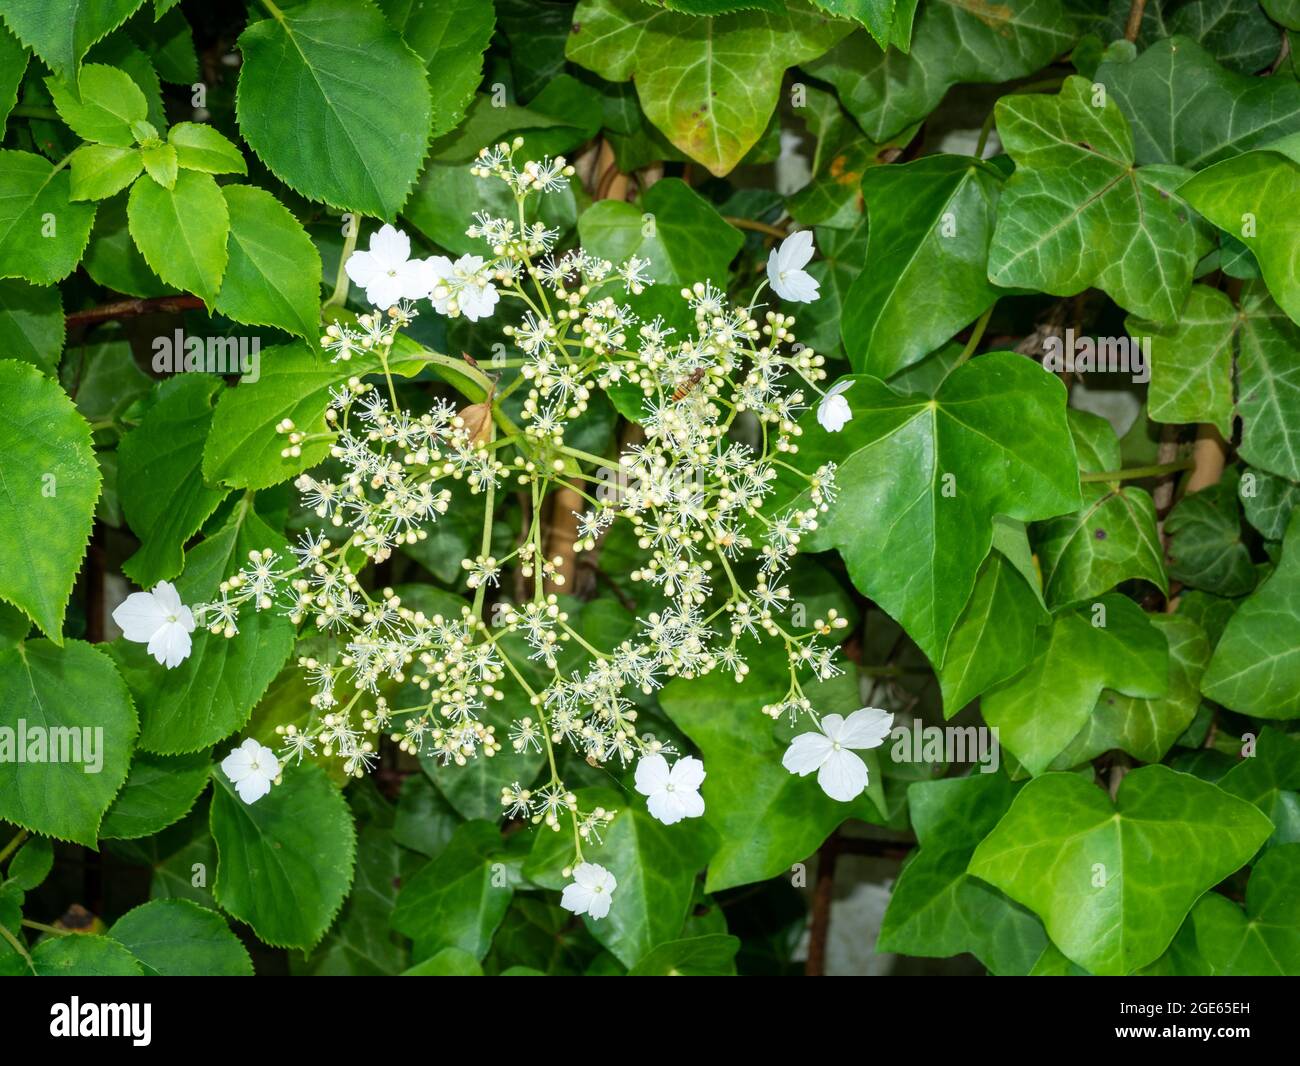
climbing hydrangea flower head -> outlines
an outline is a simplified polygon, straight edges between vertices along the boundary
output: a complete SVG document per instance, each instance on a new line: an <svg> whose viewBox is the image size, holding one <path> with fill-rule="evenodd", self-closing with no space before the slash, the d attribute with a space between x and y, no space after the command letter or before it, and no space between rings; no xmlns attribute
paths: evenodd
<svg viewBox="0 0 1300 1066"><path fill-rule="evenodd" d="M793 316L757 303L767 283L743 303L705 281L680 291L687 328L638 315L627 301L653 284L649 262L634 256L616 264L581 247L560 247L560 233L538 222L532 199L564 189L573 170L562 158L517 163L518 141L483 149L470 169L481 181L503 183L515 215L476 214L466 233L485 242L483 254L412 261L406 236L384 229L349 270L376 310L328 326L321 347L338 364L364 357L383 380L352 377L331 393L322 429L304 431L287 418L278 425L286 460L324 442L330 457L295 481L306 510L320 521L289 550L256 549L199 612L211 635L234 638L247 611L282 611L300 628L300 667L312 693L298 724L280 727L285 774L304 759L337 761L355 777L375 767L383 738L452 772L474 760L545 756L545 772L501 789L503 814L572 839L566 907L598 918L608 910L617 874L583 859L619 812L582 801L565 778L565 748L591 766L630 767L651 815L668 825L703 815L705 766L643 728L640 705L668 680L722 671L743 683L753 654L780 655L788 674L787 692L766 714L821 721L803 685L840 674L833 634L848 623L833 610L808 625L790 618L789 566L836 492L833 464L803 475L786 460L798 447L800 414L821 392L823 357L796 342ZM655 604L641 612L634 630L601 648L571 618L560 560L547 554L540 513L559 489L578 501L576 551L591 551L620 523L641 555L630 576ZM487 373L474 361L402 345L402 359L455 371L469 402L438 400L418 411L405 408L389 365L400 334L421 312L479 320L510 308L504 334L513 349ZM427 538L454 506L483 529L477 548L461 562L471 599L458 607L425 608L393 588L369 586L366 569ZM597 392L616 388L640 410L641 435L608 458L576 447L571 430ZM506 551L493 544L498 505L507 492L529 500L531 517ZM808 295L799 273L813 252L803 237L770 274L771 287ZM773 504L777 477L802 483L793 505Z"/></svg>
<svg viewBox="0 0 1300 1066"><path fill-rule="evenodd" d="M174 668L189 656L192 647L191 634L197 627L191 609L182 603L179 593L170 582L160 581L152 591L131 593L113 612L113 621L122 629L125 640L137 643L145 643L149 653L156 661L170 669Z"/></svg>

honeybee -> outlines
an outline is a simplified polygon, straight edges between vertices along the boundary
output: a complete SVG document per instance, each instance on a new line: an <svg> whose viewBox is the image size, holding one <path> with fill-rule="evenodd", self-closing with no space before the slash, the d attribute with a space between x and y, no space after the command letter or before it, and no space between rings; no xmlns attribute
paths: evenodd
<svg viewBox="0 0 1300 1066"><path fill-rule="evenodd" d="M695 388L705 375L706 369L701 367L695 370L683 381L676 388L671 398L672 403L680 402Z"/></svg>

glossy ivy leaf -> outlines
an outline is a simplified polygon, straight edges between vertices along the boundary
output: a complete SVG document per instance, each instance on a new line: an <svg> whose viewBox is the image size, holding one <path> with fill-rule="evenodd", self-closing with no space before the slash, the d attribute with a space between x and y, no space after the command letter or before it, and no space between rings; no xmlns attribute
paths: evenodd
<svg viewBox="0 0 1300 1066"><path fill-rule="evenodd" d="M410 48L419 56L428 71L432 106L432 136L437 137L453 129L460 121L482 78L484 55L494 31L495 21L492 0L447 0L437 3L428 3L417 0L380 0L379 6Z"/></svg>
<svg viewBox="0 0 1300 1066"><path fill-rule="evenodd" d="M145 0L6 0L0 13L10 30L64 80L75 84L81 60L90 47L121 25Z"/></svg>
<svg viewBox="0 0 1300 1066"><path fill-rule="evenodd" d="M1243 287L1241 298L1241 318L1238 365L1238 410L1243 423L1240 456L1251 464L1292 480L1300 480L1300 360L1300 328L1284 314L1256 281Z"/></svg>
<svg viewBox="0 0 1300 1066"><path fill-rule="evenodd" d="M1300 83L1291 78L1245 76L1220 66L1202 46L1187 37L1177 36L1156 42L1135 58L1110 58L1098 67L1095 79L1106 87L1127 119L1132 132L1135 159L1138 164L1167 163L1197 170L1300 131Z"/></svg>
<svg viewBox="0 0 1300 1066"><path fill-rule="evenodd" d="M735 957L743 942L737 937L721 934L708 934L666 942L653 949L628 970L628 976L733 976L736 972Z"/></svg>
<svg viewBox="0 0 1300 1066"><path fill-rule="evenodd" d="M1099 787L1075 774L1048 774L1025 785L995 829L976 849L968 869L1040 915L1054 944L1072 961L1096 975L1126 975L1152 962L1163 953L1199 896L1248 861L1272 829L1261 812L1213 785L1162 766L1146 766L1125 775L1114 804Z"/></svg>
<svg viewBox="0 0 1300 1066"><path fill-rule="evenodd" d="M132 953L147 976L253 976L253 966L247 950L231 930L222 916L190 900L153 900L128 911L109 928L108 936Z"/></svg>
<svg viewBox="0 0 1300 1066"><path fill-rule="evenodd" d="M55 838L94 847L101 819L126 777L139 726L131 697L108 656L85 642L70 641L61 647L45 640L31 640L0 651L0 760L8 767L0 779L0 819Z"/></svg>
<svg viewBox="0 0 1300 1066"><path fill-rule="evenodd" d="M0 596L24 611L55 643L62 643L61 633L67 602L88 543L101 480L88 425L59 386L30 364L0 359L0 395L5 397L7 416L0 420L0 466L4 471L5 492L0 493L0 553L13 564L0 567Z"/></svg>
<svg viewBox="0 0 1300 1066"><path fill-rule="evenodd" d="M243 59L237 98L238 125L245 140L278 178L305 196L340 208L392 220L398 212L419 172L429 139L431 115L430 90L423 63L375 7L343 0L312 0L251 24L238 39Z"/></svg>
<svg viewBox="0 0 1300 1066"><path fill-rule="evenodd" d="M95 204L74 203L71 198L71 177L67 169L56 170L51 162L25 151L0 151L0 277L20 277L39 285L53 284L72 272L85 249L95 214Z"/></svg>
<svg viewBox="0 0 1300 1066"><path fill-rule="evenodd" d="M1166 519L1165 531L1169 539L1168 550L1171 577L1189 586L1227 597L1240 597L1253 590L1257 577L1250 553L1243 541L1241 515L1237 497L1238 477L1235 471L1230 471L1224 480L1183 497Z"/></svg>
<svg viewBox="0 0 1300 1066"><path fill-rule="evenodd" d="M200 296L210 309L215 301L227 264L227 238L230 226L226 202L212 175L186 170L176 174L173 188L165 188L151 177L140 177L132 187L128 202L128 218L131 236L152 270L167 283Z"/></svg>
<svg viewBox="0 0 1300 1066"><path fill-rule="evenodd" d="M974 773L967 777L913 783L907 790L910 815L920 846L905 865L891 893L876 945L877 951L938 958L970 951L995 975L1027 974L1048 943L1039 919L995 889L966 873L976 845L996 827L1021 786L1002 773Z"/></svg>
<svg viewBox="0 0 1300 1066"><path fill-rule="evenodd" d="M729 173L759 139L776 107L785 70L821 55L849 31L852 25L799 7L768 11L747 11L701 18L665 10L637 0L581 0L575 11L566 53L569 59L611 81L633 80L645 115L678 148L719 176Z"/></svg>
<svg viewBox="0 0 1300 1066"><path fill-rule="evenodd" d="M1075 35L1069 14L1059 0L1012 0L996 5L971 6L958 0L939 0L921 5L912 34L910 51L896 46L885 51L864 32L855 32L818 61L804 64L809 73L830 83L869 139L880 143L933 112L951 86L961 83L999 83L1034 73L1070 47Z"/></svg>
<svg viewBox="0 0 1300 1066"><path fill-rule="evenodd" d="M1203 694L1233 710L1267 719L1288 719L1300 717L1300 511L1292 513L1283 545L1281 559L1273 573L1237 608L1218 643L1202 683Z"/></svg>
<svg viewBox="0 0 1300 1066"><path fill-rule="evenodd" d="M148 118L148 105L144 94L128 74L112 67L99 64L86 64L81 70L78 84L72 84L53 78L46 79L46 86L62 120L83 140L126 149L137 142L136 131Z"/></svg>
<svg viewBox="0 0 1300 1066"><path fill-rule="evenodd" d="M90 934L51 936L37 945L31 953L35 972L37 976L106 977L142 976L144 971L139 961L123 946L111 938Z"/></svg>
<svg viewBox="0 0 1300 1066"><path fill-rule="evenodd" d="M270 192L250 186L230 185L220 188L229 212L228 263L215 306L218 311L239 322L277 327L315 344L320 336L320 309L321 259L315 245L296 218Z"/></svg>
<svg viewBox="0 0 1300 1066"><path fill-rule="evenodd" d="M865 263L845 298L841 328L846 352L855 370L885 379L933 351L993 304L998 290L987 279L987 259L1001 177L995 169L975 159L956 155L935 155L900 166L871 167L862 178L862 191L870 221Z"/></svg>
<svg viewBox="0 0 1300 1066"><path fill-rule="evenodd" d="M602 919L583 918L590 933L625 966L633 967L658 947L680 938L694 897L696 878L719 841L704 819L690 819L665 827L636 804L610 789L585 789L577 792L579 809L586 811L599 806L619 812L601 834L600 843L583 842L583 860L605 866L618 880L608 915ZM561 870L572 860L572 834L548 832L537 833L524 867L525 876L544 887L557 890L568 883Z"/></svg>
<svg viewBox="0 0 1300 1066"><path fill-rule="evenodd" d="M1255 149L1207 168L1179 187L1178 195L1215 226L1240 240L1253 253L1272 296L1293 322L1300 322L1300 266L1293 253L1300 236L1300 217L1291 207L1300 197L1300 135L1292 135L1265 148Z"/></svg>
<svg viewBox="0 0 1300 1066"><path fill-rule="evenodd" d="M211 126L192 122L180 122L171 127L167 134L167 141L176 154L177 163L182 168L214 174L247 174L247 168L242 154L236 145Z"/></svg>
<svg viewBox="0 0 1300 1066"><path fill-rule="evenodd" d="M1082 484L1083 508L1073 514L1036 524L1033 539L1044 573L1044 593L1048 607L1055 609L1095 597L1128 579L1145 579L1167 594L1168 588L1154 505L1149 492L1121 481L1089 482ZM1067 412L1081 470L1092 473L1117 470L1122 466L1120 444L1111 426L1103 418L1073 409Z"/></svg>
<svg viewBox="0 0 1300 1066"><path fill-rule="evenodd" d="M18 279L0 281L0 349L6 358L28 362L47 372L52 372L59 360L65 337L65 324L60 290L53 286L45 287L35 286Z"/></svg>
<svg viewBox="0 0 1300 1066"><path fill-rule="evenodd" d="M1248 469L1240 476L1239 495L1247 521L1268 540L1282 540L1291 514L1300 500L1300 484L1266 472Z"/></svg>
<svg viewBox="0 0 1300 1066"><path fill-rule="evenodd" d="M119 446L119 497L126 519L142 543L140 549L122 564L123 573L141 588L151 589L161 580L173 579L184 567L184 547L227 496L229 489L204 485L201 469L203 449L211 428L214 396L222 386L219 377L203 374L181 374L164 383L157 402L149 409L137 428L124 436Z"/></svg>
<svg viewBox="0 0 1300 1066"><path fill-rule="evenodd" d="M843 556L855 585L899 622L933 662L941 664L948 636L970 597L978 570L992 542L994 515L1003 514L1027 521L1075 510L1080 504L1077 464L1065 417L1065 392L1058 380L1021 356L995 351L968 362L942 381L934 395L902 395L874 378L854 376L845 395L855 415L841 433L825 433L811 414L805 418L796 464L810 472L828 462L836 462L839 497L807 544L812 551L836 546ZM1009 404L1018 412L1014 427L1004 419Z"/></svg>
<svg viewBox="0 0 1300 1066"><path fill-rule="evenodd" d="M1113 749L1123 750L1143 762L1159 762L1192 722L1200 702L1200 681L1211 655L1209 639L1196 621L1186 615L1152 615L1148 622L1163 634L1168 643L1168 689L1163 696L1146 699L1104 689L1083 727L1052 765L1052 769L1069 770Z"/></svg>
<svg viewBox="0 0 1300 1066"><path fill-rule="evenodd" d="M1227 792L1252 803L1271 820L1275 828L1267 846L1300 842L1300 739L1266 725L1243 754L1243 758L1216 782Z"/></svg>
<svg viewBox="0 0 1300 1066"><path fill-rule="evenodd" d="M1057 96L1014 95L1000 98L995 107L999 136L1018 167L1003 189L989 255L989 278L1001 286L1030 288L1066 297L1091 286L1099 287L1129 311L1162 321L1173 319L1187 297L1198 252L1193 216L1172 193L1187 175L1176 167L1134 167L1133 140L1125 119L1112 98L1097 108L1091 82L1070 76Z"/></svg>
<svg viewBox="0 0 1300 1066"><path fill-rule="evenodd" d="M192 635L193 647L190 656L174 669L164 669L147 653L146 646L119 641L110 646L136 699L141 719L140 747L157 754L176 755L204 749L241 728L291 652L294 640L294 625L278 611L242 611L238 637L228 639L198 626ZM184 571L174 583L184 603L191 605L211 601L217 594L219 584L243 566L251 550L271 549L284 556L288 543L264 524L246 500L237 505L227 523L187 553Z"/></svg>
<svg viewBox="0 0 1300 1066"><path fill-rule="evenodd" d="M1111 594L1056 615L1050 630L1040 637L1035 657L1020 674L984 695L980 706L987 724L998 729L1001 743L1034 775L1043 773L1086 723L1104 688L1143 698L1162 697L1168 692L1168 645L1162 633L1153 627L1139 606L1120 594Z"/></svg>
<svg viewBox="0 0 1300 1066"><path fill-rule="evenodd" d="M504 860L504 846L497 824L476 819L460 826L440 854L403 883L391 915L391 926L413 940L413 959L424 960L445 948L457 948L479 961L487 954L494 933L513 898L514 888Z"/></svg>
<svg viewBox="0 0 1300 1066"><path fill-rule="evenodd" d="M142 751L135 752L127 778L105 814L98 835L104 839L136 839L154 834L184 818L193 808L207 784L211 765L210 750L203 750L179 756L161 756Z"/></svg>
<svg viewBox="0 0 1300 1066"><path fill-rule="evenodd" d="M219 857L213 893L223 909L252 927L259 938L270 946L309 949L318 943L335 918L351 886L357 839L352 817L344 798L319 768L305 762L286 769L283 781L255 803L244 804L222 772L215 768L210 824Z"/></svg>

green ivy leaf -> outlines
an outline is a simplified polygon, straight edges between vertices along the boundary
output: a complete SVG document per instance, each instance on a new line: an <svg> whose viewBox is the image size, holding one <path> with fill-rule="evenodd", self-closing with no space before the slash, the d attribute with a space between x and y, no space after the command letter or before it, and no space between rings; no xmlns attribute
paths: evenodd
<svg viewBox="0 0 1300 1066"><path fill-rule="evenodd" d="M253 976L253 965L247 951L219 914L189 900L153 900L129 911L110 926L109 937L122 945L136 958L147 976Z"/></svg>
<svg viewBox="0 0 1300 1066"><path fill-rule="evenodd" d="M78 82L74 84L51 77L45 83L60 117L82 140L122 148L132 147L136 142L134 127L148 118L148 106L144 94L127 73L109 66L91 63L82 67Z"/></svg>
<svg viewBox="0 0 1300 1066"><path fill-rule="evenodd" d="M61 647L44 640L31 640L0 651L0 747L7 770L0 778L0 818L40 833L94 847L101 819L126 777L138 727L130 695L109 658L90 645L73 640Z"/></svg>
<svg viewBox="0 0 1300 1066"><path fill-rule="evenodd" d="M1292 480L1300 480L1300 363L1295 356L1300 350L1300 327L1286 317L1258 283L1249 283L1242 291L1240 349L1238 364L1238 408L1243 424L1240 454L1249 463Z"/></svg>
<svg viewBox="0 0 1300 1066"><path fill-rule="evenodd" d="M995 108L999 135L1018 167L1003 189L989 255L989 279L1005 287L1026 287L1066 297L1096 285L1129 311L1162 321L1175 318L1189 291L1198 248L1192 215L1172 194L1186 173L1171 167L1135 168L1132 136L1117 104L1109 98L1102 108L1092 106L1093 85L1081 77L1070 77L1057 96L1020 95L1000 98Z"/></svg>
<svg viewBox="0 0 1300 1066"><path fill-rule="evenodd" d="M1100 788L1074 774L1048 774L1025 785L997 826L976 849L968 869L1040 915L1054 944L1072 961L1100 976L1131 973L1160 957L1200 895L1245 863L1272 830L1269 821L1253 807L1208 783L1159 765L1132 770L1122 781L1114 805Z"/></svg>
<svg viewBox="0 0 1300 1066"><path fill-rule="evenodd" d="M34 890L43 883L51 871L53 864L53 848L49 838L37 836L29 839L14 855L9 865L7 879L25 892Z"/></svg>
<svg viewBox="0 0 1300 1066"><path fill-rule="evenodd" d="M128 202L128 217L131 236L152 270L167 283L200 296L210 310L214 303L227 265L227 237L229 229L229 215L225 199L213 178L207 174L187 170L176 173L174 187L169 189L150 178L141 177L132 187Z"/></svg>
<svg viewBox="0 0 1300 1066"><path fill-rule="evenodd" d="M138 750L132 759L128 776L104 816L98 835L104 839L136 839L152 835L184 818L193 808L207 784L211 763L211 753L207 748L196 752L177 756L161 756Z"/></svg>
<svg viewBox="0 0 1300 1066"><path fill-rule="evenodd" d="M1219 786L1229 793L1255 805L1276 827L1268 845L1300 842L1300 740L1266 725L1254 741L1252 749L1218 781Z"/></svg>
<svg viewBox="0 0 1300 1066"><path fill-rule="evenodd" d="M58 363L65 339L65 324L60 291L56 286L38 287L21 280L0 280L0 349L7 358L28 362L47 372L52 372Z"/></svg>
<svg viewBox="0 0 1300 1066"><path fill-rule="evenodd" d="M58 385L29 364L5 359L0 362L0 395L4 396L9 414L0 423L0 554L7 562L0 570L0 596L21 609L56 643L62 643L61 631L67 602L89 540L101 479L92 446L90 428Z"/></svg>
<svg viewBox="0 0 1300 1066"><path fill-rule="evenodd" d="M1184 496L1165 520L1165 531L1169 538L1170 576L1184 584L1226 597L1240 597L1254 590L1257 575L1248 549L1242 539L1241 515L1237 498L1238 476L1230 470L1225 480Z"/></svg>
<svg viewBox="0 0 1300 1066"><path fill-rule="evenodd" d="M58 169L40 156L21 151L0 151L0 277L21 277L40 285L53 284L72 272L86 247L96 210L94 204L74 203L71 199L71 175L64 169Z"/></svg>
<svg viewBox="0 0 1300 1066"><path fill-rule="evenodd" d="M735 957L742 943L737 937L721 934L710 934L666 942L651 950L627 971L629 976L732 976L736 972Z"/></svg>
<svg viewBox="0 0 1300 1066"><path fill-rule="evenodd" d="M82 57L92 45L122 24L145 0L6 0L0 15L13 33L37 54L57 74L66 81L75 83Z"/></svg>
<svg viewBox="0 0 1300 1066"><path fill-rule="evenodd" d="M283 782L254 804L243 803L218 767L213 774L215 784L210 817L211 830L219 856L214 893L223 910L251 926L259 938L271 946L309 949L319 942L333 921L351 886L356 846L355 828L346 801L318 767L304 762L285 769Z"/></svg>
<svg viewBox="0 0 1300 1066"><path fill-rule="evenodd" d="M337 207L391 220L406 199L423 161L430 132L431 109L429 86L423 64L374 6L343 0L312 0L251 24L238 39L243 58L236 104L240 132L253 150L281 180L305 196Z"/></svg>
<svg viewBox="0 0 1300 1066"><path fill-rule="evenodd" d="M1241 476L1239 490L1240 499L1247 521L1268 540L1282 540L1291 514L1300 498L1300 484L1267 472L1248 469Z"/></svg>

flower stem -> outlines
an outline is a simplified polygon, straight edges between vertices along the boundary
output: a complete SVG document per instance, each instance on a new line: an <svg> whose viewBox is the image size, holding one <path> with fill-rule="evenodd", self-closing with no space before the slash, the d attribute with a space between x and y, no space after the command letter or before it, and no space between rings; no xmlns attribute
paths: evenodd
<svg viewBox="0 0 1300 1066"><path fill-rule="evenodd" d="M1092 472L1081 472L1080 481L1084 483L1107 482L1161 477L1194 468L1194 460L1190 458L1169 463L1144 466L1112 471Z"/></svg>
<svg viewBox="0 0 1300 1066"><path fill-rule="evenodd" d="M345 239L337 270L335 288L325 303L325 307L341 306L345 304L350 289L350 280L346 272L346 264L356 247L361 226L362 216L354 213L345 233Z"/></svg>

